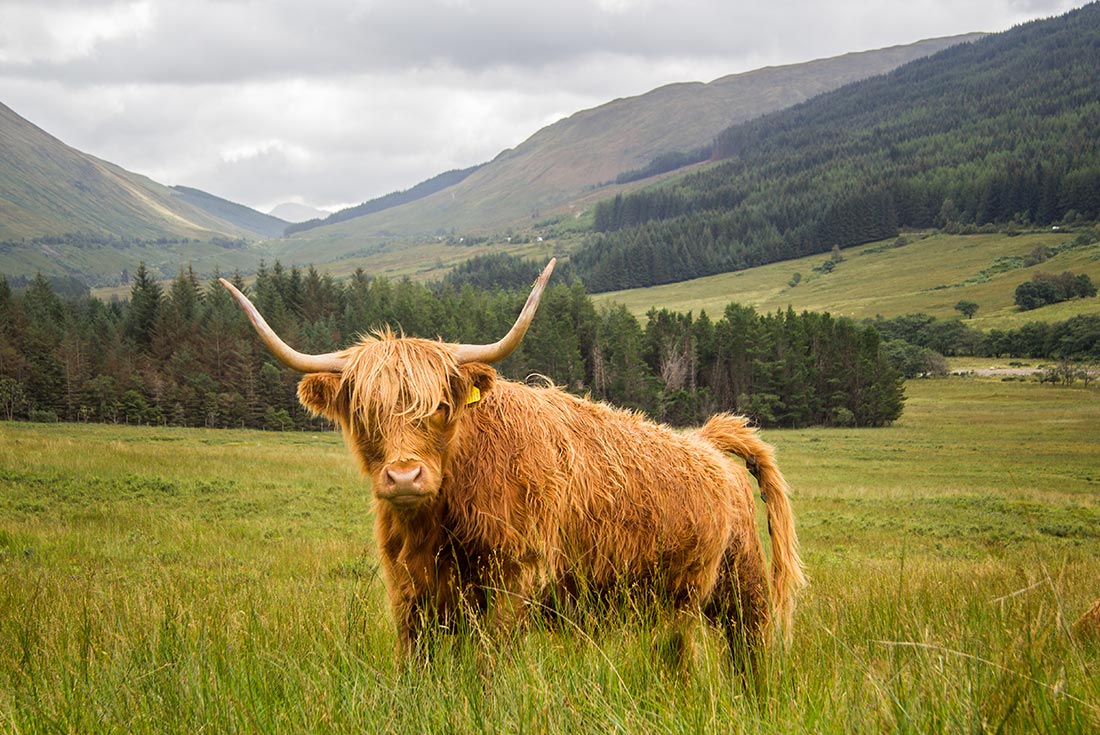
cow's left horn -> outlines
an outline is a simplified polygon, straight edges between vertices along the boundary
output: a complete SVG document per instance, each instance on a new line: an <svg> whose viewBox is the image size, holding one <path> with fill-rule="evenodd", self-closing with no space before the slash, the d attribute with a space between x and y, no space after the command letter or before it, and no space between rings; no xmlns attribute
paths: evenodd
<svg viewBox="0 0 1100 735"><path fill-rule="evenodd" d="M498 342L487 345L460 344L455 346L454 355L458 363L481 362L490 363L502 360L512 353L518 346L531 323L546 285L557 260L553 257L537 279L527 300L519 316L510 331Z"/></svg>
<svg viewBox="0 0 1100 735"><path fill-rule="evenodd" d="M276 358L286 366L303 373L342 372L347 359L340 353L331 353L312 355L299 352L288 346L271 328L250 300L231 283L223 278L219 278L220 282L232 295L246 314L264 343Z"/></svg>

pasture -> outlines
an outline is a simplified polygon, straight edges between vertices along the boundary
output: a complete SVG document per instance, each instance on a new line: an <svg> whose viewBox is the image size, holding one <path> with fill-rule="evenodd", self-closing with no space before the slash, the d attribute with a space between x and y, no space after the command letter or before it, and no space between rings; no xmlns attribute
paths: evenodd
<svg viewBox="0 0 1100 735"><path fill-rule="evenodd" d="M873 318L878 314L888 318L921 311L942 320L960 317L954 306L963 299L979 303L979 309L968 325L984 330L1017 328L1031 321L1059 322L1078 314L1093 314L1100 311L1100 298L1076 299L1021 313L1014 303L1015 288L1037 272L1058 273L1065 271L1088 274L1094 282L1100 282L1100 242L1069 248L1079 234L1040 232L1015 235L998 234L962 235L908 233L901 241L909 243L899 247L896 239L849 248L842 251L843 260L829 273L816 271L831 255L821 254L673 284L594 295L595 303L618 302L641 319L650 308L699 313L703 309L713 318L719 318L731 300L764 313L792 307L796 310L824 311L856 319ZM1053 250L1066 248L1043 263L1025 267L1026 256L1040 246ZM791 285L796 272L802 280Z"/></svg>
<svg viewBox="0 0 1100 735"><path fill-rule="evenodd" d="M810 584L800 600L792 647L767 655L758 689L747 688L723 661L724 643L716 632L700 637L697 666L686 674L660 663L654 651L664 631L658 613L638 606L623 607L602 625L586 618L553 626L537 620L516 640L494 647L443 642L431 663L399 668L373 546L369 495L338 435L0 422L0 732L203 732L807 732L1096 732L1100 727L1100 643L1073 639L1068 626L1100 593L1100 390L952 377L908 383L904 417L889 429L765 431L790 482Z"/></svg>

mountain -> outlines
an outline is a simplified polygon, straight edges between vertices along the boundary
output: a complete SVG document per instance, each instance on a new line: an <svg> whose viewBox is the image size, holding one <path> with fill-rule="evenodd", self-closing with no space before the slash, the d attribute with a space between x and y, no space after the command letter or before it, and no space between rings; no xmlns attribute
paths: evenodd
<svg viewBox="0 0 1100 735"><path fill-rule="evenodd" d="M271 235L223 212L220 216L197 204L195 190L176 190L72 148L21 117L7 106L0 104L0 241L14 241L26 238L80 234L89 238L126 238L142 240L223 237L254 239Z"/></svg>
<svg viewBox="0 0 1100 735"><path fill-rule="evenodd" d="M197 189L178 185L170 188L185 201L216 217L256 234L269 238L281 237L290 222L275 216L261 213L248 207L207 193Z"/></svg>
<svg viewBox="0 0 1100 735"><path fill-rule="evenodd" d="M331 214L324 210L308 205L292 202L286 202L278 205L271 210L268 214L289 223L299 223L314 219L323 219Z"/></svg>
<svg viewBox="0 0 1100 735"><path fill-rule="evenodd" d="M671 84L639 96L620 99L575 114L538 131L516 148L504 151L457 184L414 202L299 235L302 239L345 240L349 248L360 248L365 237L428 235L452 231L481 233L513 227L527 227L535 220L561 210L567 211L571 202L613 182L621 174L649 166L655 158L676 153L688 154L711 144L715 135L729 126L802 101L855 80L881 74L907 62L983 35L970 34L792 65L768 68L724 77L708 83Z"/></svg>
<svg viewBox="0 0 1100 735"><path fill-rule="evenodd" d="M603 233L573 255L573 264L590 289L599 291L648 286L736 270L897 236L899 228L939 228L960 233L984 228L1068 224L1100 219L1100 50L1100 4L1094 3L1060 17L1031 23L942 52L724 131L715 140L714 157L724 161L677 179L674 187L660 185L601 203L594 211L594 227Z"/></svg>
<svg viewBox="0 0 1100 735"><path fill-rule="evenodd" d="M358 205L339 210L321 219L312 219L289 227L286 231L286 236L327 225L331 225L400 206L423 198L461 182L481 166L476 165L468 168L448 171L437 175L414 186L407 190L393 192Z"/></svg>

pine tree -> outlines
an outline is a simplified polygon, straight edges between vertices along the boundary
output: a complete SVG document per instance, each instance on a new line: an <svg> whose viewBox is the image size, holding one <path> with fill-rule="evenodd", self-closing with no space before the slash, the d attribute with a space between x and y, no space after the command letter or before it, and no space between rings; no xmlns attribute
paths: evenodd
<svg viewBox="0 0 1100 735"><path fill-rule="evenodd" d="M125 327L125 333L128 339L141 350L147 352L151 350L163 295L162 287L148 272L144 262L142 261L133 277L133 283Z"/></svg>
<svg viewBox="0 0 1100 735"><path fill-rule="evenodd" d="M64 306L53 290L49 282L39 272L24 292L22 302L26 323L23 347L27 355L28 369L25 379L26 400L33 411L53 415L54 419L65 416L65 387L64 368L60 359L60 347L65 335L65 319Z"/></svg>
<svg viewBox="0 0 1100 735"><path fill-rule="evenodd" d="M615 305L600 311L594 348L595 376L593 392L596 397L619 405L640 410L652 410L655 404L655 387L652 375L642 358L643 348L643 334L637 321L623 305Z"/></svg>

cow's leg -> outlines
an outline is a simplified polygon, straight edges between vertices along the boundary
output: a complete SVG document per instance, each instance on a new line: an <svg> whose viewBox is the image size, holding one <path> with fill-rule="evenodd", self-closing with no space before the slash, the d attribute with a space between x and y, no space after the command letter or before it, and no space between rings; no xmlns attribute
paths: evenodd
<svg viewBox="0 0 1100 735"><path fill-rule="evenodd" d="M692 605L677 606L672 610L673 618L659 646L658 652L662 660L670 667L678 669L683 672L689 672L696 657L695 632L698 626L700 616L698 608Z"/></svg>
<svg viewBox="0 0 1100 735"><path fill-rule="evenodd" d="M421 600L410 597L403 597L396 600L391 599L391 608L397 632L397 639L396 654L399 660L411 660L415 656L423 629L424 607Z"/></svg>
<svg viewBox="0 0 1100 735"><path fill-rule="evenodd" d="M710 598L717 582L720 560L716 557L706 562L706 555L693 550L687 557L668 559L660 565L665 575L671 570L680 570L666 581L670 595L669 600L673 616L661 652L666 662L679 668L685 673L689 671L696 658L694 635L703 616L702 603Z"/></svg>
<svg viewBox="0 0 1100 735"><path fill-rule="evenodd" d="M718 581L705 609L706 615L725 635L732 662L747 679L755 679L759 661L757 657L761 648L769 614L768 590L764 560L758 544L736 544L727 550L720 567Z"/></svg>
<svg viewBox="0 0 1100 735"><path fill-rule="evenodd" d="M495 557L490 561L487 591L487 617L486 622L487 632L492 639L500 640L512 634L527 618L537 585L538 577L536 566L529 561Z"/></svg>
<svg viewBox="0 0 1100 735"><path fill-rule="evenodd" d="M399 658L412 659L418 652L429 653L421 650L433 634L451 631L458 616L472 606L464 604L464 588L454 560L443 553L416 559L405 559L398 563L385 565L390 604L397 631L397 653Z"/></svg>

